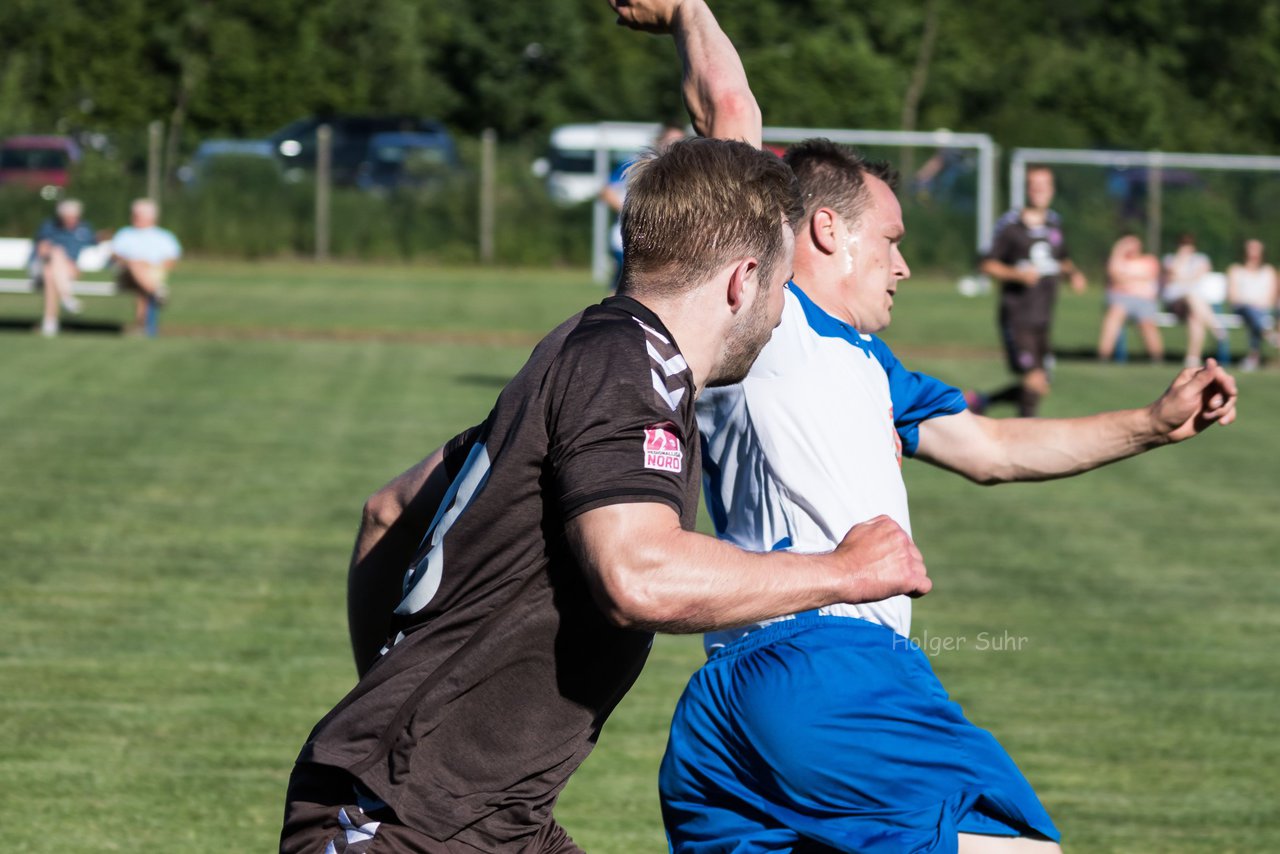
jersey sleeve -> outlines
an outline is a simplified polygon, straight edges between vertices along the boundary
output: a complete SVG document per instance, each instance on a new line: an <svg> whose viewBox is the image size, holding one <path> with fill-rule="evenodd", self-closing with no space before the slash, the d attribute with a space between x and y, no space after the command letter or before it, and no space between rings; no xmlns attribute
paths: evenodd
<svg viewBox="0 0 1280 854"><path fill-rule="evenodd" d="M873 337L873 352L887 375L894 416L895 428L902 442L904 455L914 456L919 442L919 425L930 419L958 413L967 409L964 395L960 390L926 374L907 370L883 341Z"/></svg>
<svg viewBox="0 0 1280 854"><path fill-rule="evenodd" d="M675 373L668 389L668 378L649 354L645 338L637 324L634 335L592 336L567 345L549 378L548 411L548 454L554 488L566 520L594 508L619 503L660 502L683 517L691 480L698 477L696 455L689 446L698 441L692 424L691 393L682 383L688 367ZM679 367L684 365L683 358L676 354Z"/></svg>
<svg viewBox="0 0 1280 854"><path fill-rule="evenodd" d="M1013 238L1013 229L1006 225L997 230L994 239L983 260L993 260L1008 265L1014 265L1018 260Z"/></svg>
<svg viewBox="0 0 1280 854"><path fill-rule="evenodd" d="M456 478L469 455L471 447L482 437L487 422L472 427L449 440L444 447L442 456L446 472L450 483Z"/></svg>
<svg viewBox="0 0 1280 854"><path fill-rule="evenodd" d="M629 160L617 165L611 172L607 183L609 187L620 193L625 193L627 171L633 164L634 160Z"/></svg>

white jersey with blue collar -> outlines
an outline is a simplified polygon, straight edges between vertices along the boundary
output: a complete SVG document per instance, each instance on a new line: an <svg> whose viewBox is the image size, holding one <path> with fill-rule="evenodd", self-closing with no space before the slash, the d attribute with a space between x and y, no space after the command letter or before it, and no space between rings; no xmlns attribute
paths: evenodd
<svg viewBox="0 0 1280 854"><path fill-rule="evenodd" d="M792 282L788 284L781 323L742 384L706 390L696 405L703 446L704 487L709 511L719 537L751 551L788 550L809 553L833 550L851 526L885 513L911 533L906 490L901 473L902 454L912 455L917 447L919 425L928 419L965 410L963 393L931 377L905 369L884 343L827 314ZM911 600L904 595L874 603L830 605L817 613L865 618L907 636L910 630ZM706 635L708 653L777 619Z"/></svg>

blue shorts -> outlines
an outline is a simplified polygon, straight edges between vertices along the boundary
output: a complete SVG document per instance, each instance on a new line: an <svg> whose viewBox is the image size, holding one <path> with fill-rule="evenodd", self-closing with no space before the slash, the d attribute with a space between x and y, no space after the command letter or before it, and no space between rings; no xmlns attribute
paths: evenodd
<svg viewBox="0 0 1280 854"><path fill-rule="evenodd" d="M676 709L660 775L660 794L669 841L675 854L722 852L956 852L958 833L1043 837L1057 841L1060 835L1024 776L992 735L967 721L960 707L948 698L921 649L884 626L851 617L803 616L768 626L719 651L693 676Z"/></svg>

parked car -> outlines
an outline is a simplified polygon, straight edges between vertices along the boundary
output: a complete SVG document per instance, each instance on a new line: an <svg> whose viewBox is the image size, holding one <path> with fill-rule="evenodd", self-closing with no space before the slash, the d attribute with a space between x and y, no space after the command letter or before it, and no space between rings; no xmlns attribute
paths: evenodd
<svg viewBox="0 0 1280 854"><path fill-rule="evenodd" d="M188 186L196 186L212 178L216 179L222 171L267 175L276 180L280 180L283 174L272 143L267 140L214 139L201 142L189 163L178 170L178 179Z"/></svg>
<svg viewBox="0 0 1280 854"><path fill-rule="evenodd" d="M447 146L452 152L453 142L444 126L437 121L409 115L371 116L346 115L310 116L285 126L268 137L277 155L285 165L286 173L296 170L311 171L315 169L317 129L325 123L332 130L332 181L339 186L356 184L359 170L368 159L371 140L376 134L395 133L423 134L448 140Z"/></svg>
<svg viewBox="0 0 1280 854"><path fill-rule="evenodd" d="M57 198L69 183L71 168L81 160L81 148L71 137L50 135L28 135L12 137L0 144L0 185L17 185L39 190L42 196L47 199Z"/></svg>
<svg viewBox="0 0 1280 854"><path fill-rule="evenodd" d="M595 151L603 146L607 151L607 168L605 178L618 166L632 159L641 151L653 143L660 125L643 123L609 123L605 124L574 124L557 127L551 133L548 156L534 162L534 172L540 177L545 177L549 195L560 204L574 204L596 198L605 182L595 172Z"/></svg>
<svg viewBox="0 0 1280 854"><path fill-rule="evenodd" d="M458 168L458 158L452 138L446 133L417 133L395 132L374 134L370 139L365 159L357 169L356 185L362 189L376 192L397 189L420 189L433 187L443 182L447 175Z"/></svg>

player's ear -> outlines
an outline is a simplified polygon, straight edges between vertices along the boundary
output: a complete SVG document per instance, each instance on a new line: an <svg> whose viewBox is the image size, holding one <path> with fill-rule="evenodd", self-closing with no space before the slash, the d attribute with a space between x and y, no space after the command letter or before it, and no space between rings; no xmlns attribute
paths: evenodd
<svg viewBox="0 0 1280 854"><path fill-rule="evenodd" d="M833 254L836 250L836 235L838 216L832 209L824 207L817 210L810 219L808 225L810 239L819 250L827 254Z"/></svg>
<svg viewBox="0 0 1280 854"><path fill-rule="evenodd" d="M746 306L758 290L757 274L759 266L758 260L752 256L739 261L731 268L726 289L726 303L731 313L736 314Z"/></svg>

